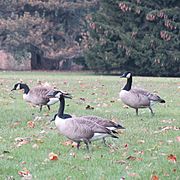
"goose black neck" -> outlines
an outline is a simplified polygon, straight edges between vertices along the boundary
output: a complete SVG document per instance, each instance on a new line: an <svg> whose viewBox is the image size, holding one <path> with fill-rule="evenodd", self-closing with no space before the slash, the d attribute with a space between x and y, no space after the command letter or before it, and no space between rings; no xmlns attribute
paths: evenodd
<svg viewBox="0 0 180 180"><path fill-rule="evenodd" d="M24 94L28 94L28 93L30 90L30 88L25 84L21 84L21 89L24 89Z"/></svg>
<svg viewBox="0 0 180 180"><path fill-rule="evenodd" d="M60 97L60 106L58 112L58 117L63 118L64 114L65 102L65 101L64 97Z"/></svg>
<svg viewBox="0 0 180 180"><path fill-rule="evenodd" d="M127 79L127 82L123 89L124 90L129 91L131 89L132 83L132 75L131 77Z"/></svg>

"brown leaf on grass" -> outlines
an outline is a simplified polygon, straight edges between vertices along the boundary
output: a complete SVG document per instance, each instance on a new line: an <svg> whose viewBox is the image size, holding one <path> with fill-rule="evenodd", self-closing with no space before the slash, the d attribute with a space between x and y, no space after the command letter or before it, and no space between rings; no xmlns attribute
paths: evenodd
<svg viewBox="0 0 180 180"><path fill-rule="evenodd" d="M50 152L48 156L50 160L58 160L58 155L52 152L51 153Z"/></svg>
<svg viewBox="0 0 180 180"><path fill-rule="evenodd" d="M130 156L125 159L133 161L135 160L140 161L144 160L142 158L131 156Z"/></svg>
<svg viewBox="0 0 180 180"><path fill-rule="evenodd" d="M128 176L135 177L139 177L139 174L137 173L129 173Z"/></svg>
<svg viewBox="0 0 180 180"><path fill-rule="evenodd" d="M19 121L14 122L10 127L13 128L14 128L20 125L21 122Z"/></svg>
<svg viewBox="0 0 180 180"><path fill-rule="evenodd" d="M141 139L143 140L137 140L137 143L142 144L146 143L145 142L145 140Z"/></svg>
<svg viewBox="0 0 180 180"><path fill-rule="evenodd" d="M152 175L151 178L151 180L159 180L159 177L156 175Z"/></svg>
<svg viewBox="0 0 180 180"><path fill-rule="evenodd" d="M35 127L35 123L32 121L28 121L27 123L28 127L33 128Z"/></svg>
<svg viewBox="0 0 180 180"><path fill-rule="evenodd" d="M172 162L175 163L176 163L177 160L175 155L171 154L169 155L168 155L167 159Z"/></svg>
<svg viewBox="0 0 180 180"><path fill-rule="evenodd" d="M90 160L91 158L91 156L89 155L85 155L84 158L86 160Z"/></svg>
<svg viewBox="0 0 180 180"><path fill-rule="evenodd" d="M65 146L70 146L71 145L73 147L77 147L77 143L70 140L69 140L67 141L66 141L62 143L61 144Z"/></svg>
<svg viewBox="0 0 180 180"><path fill-rule="evenodd" d="M19 147L25 144L28 144L30 142L29 138L25 138L17 137L19 138L15 138L16 144L15 142L16 147Z"/></svg>
<svg viewBox="0 0 180 180"><path fill-rule="evenodd" d="M165 127L160 127L158 128L162 131L171 130L176 130L174 131L180 130L180 127L172 126L163 126Z"/></svg>
<svg viewBox="0 0 180 180"><path fill-rule="evenodd" d="M125 144L124 147L127 148L128 148L128 144Z"/></svg>
<svg viewBox="0 0 180 180"><path fill-rule="evenodd" d="M177 136L176 139L177 142L180 142L180 136Z"/></svg>
<svg viewBox="0 0 180 180"><path fill-rule="evenodd" d="M124 164L126 164L126 161L122 160L119 160L115 161L115 163L123 165Z"/></svg>
<svg viewBox="0 0 180 180"><path fill-rule="evenodd" d="M87 105L86 108L88 110L93 110L95 108L89 105Z"/></svg>
<svg viewBox="0 0 180 180"><path fill-rule="evenodd" d="M132 156L128 156L127 159L128 160L133 160L131 161L136 160L136 157Z"/></svg>
<svg viewBox="0 0 180 180"><path fill-rule="evenodd" d="M69 155L75 158L76 157L76 153L75 152L71 152Z"/></svg>
<svg viewBox="0 0 180 180"><path fill-rule="evenodd" d="M161 120L161 122L165 123L169 123L169 124L175 121L175 119L173 119L163 120L165 119Z"/></svg>
<svg viewBox="0 0 180 180"><path fill-rule="evenodd" d="M123 105L123 109L124 108L128 109L129 107L127 105Z"/></svg>
<svg viewBox="0 0 180 180"><path fill-rule="evenodd" d="M85 101L85 98L80 98L81 101Z"/></svg>
<svg viewBox="0 0 180 180"><path fill-rule="evenodd" d="M27 179L31 180L32 178L32 174L31 176L30 171L25 168L24 167L22 171L18 171L19 176L23 177L22 178L27 180Z"/></svg>

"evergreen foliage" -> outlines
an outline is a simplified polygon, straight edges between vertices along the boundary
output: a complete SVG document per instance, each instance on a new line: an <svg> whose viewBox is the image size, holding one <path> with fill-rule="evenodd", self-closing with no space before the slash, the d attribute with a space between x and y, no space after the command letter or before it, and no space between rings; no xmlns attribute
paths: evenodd
<svg viewBox="0 0 180 180"><path fill-rule="evenodd" d="M98 12L93 14L87 20L89 27L89 31L90 35L89 40L88 49L85 54L86 62L89 68L97 72L109 73L127 70L133 71L136 74L142 75L169 76L180 76L180 51L179 53L180 45L180 2L177 0L161 0L157 1L155 0L150 1L134 0L100 0L100 8Z"/></svg>

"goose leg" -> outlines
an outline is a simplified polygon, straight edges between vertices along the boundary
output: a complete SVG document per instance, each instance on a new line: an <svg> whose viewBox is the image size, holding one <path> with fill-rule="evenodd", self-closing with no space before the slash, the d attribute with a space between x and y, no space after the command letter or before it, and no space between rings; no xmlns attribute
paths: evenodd
<svg viewBox="0 0 180 180"><path fill-rule="evenodd" d="M40 105L40 113L42 110L42 105Z"/></svg>
<svg viewBox="0 0 180 180"><path fill-rule="evenodd" d="M151 111L151 115L154 116L154 113L151 107L149 107L150 111Z"/></svg>
<svg viewBox="0 0 180 180"><path fill-rule="evenodd" d="M103 138L103 142L105 146L107 146L105 138Z"/></svg>
<svg viewBox="0 0 180 180"><path fill-rule="evenodd" d="M80 142L77 142L77 148L79 151L80 143Z"/></svg>
<svg viewBox="0 0 180 180"><path fill-rule="evenodd" d="M136 110L136 114L138 117L138 107Z"/></svg>
<svg viewBox="0 0 180 180"><path fill-rule="evenodd" d="M51 106L47 105L49 111L50 111L50 107Z"/></svg>
<svg viewBox="0 0 180 180"><path fill-rule="evenodd" d="M86 145L87 150L89 153L89 144L88 140L84 140L84 142Z"/></svg>

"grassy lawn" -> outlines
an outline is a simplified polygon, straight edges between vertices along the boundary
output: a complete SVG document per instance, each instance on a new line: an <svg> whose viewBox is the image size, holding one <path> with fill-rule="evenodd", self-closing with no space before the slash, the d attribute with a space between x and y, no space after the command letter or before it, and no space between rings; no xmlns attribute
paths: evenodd
<svg viewBox="0 0 180 180"><path fill-rule="evenodd" d="M130 179L142 179L144 180L158 177L162 180L166 179L176 180L180 179L180 144L179 140L180 134L180 78L174 78L133 77L133 85L152 91L158 92L160 96L166 100L166 104L159 104L152 107L156 115L152 118L148 109L143 109L139 110L139 116L135 117L135 110L125 107L118 98L118 94L122 86L126 83L126 79L121 79L117 76L99 76L88 74L72 73L50 72L0 72L0 147L0 179L22 179L17 172L29 170L33 179L44 180L59 180L64 179L71 180L111 180ZM21 79L31 87L37 85L38 80L49 83L58 88L73 94L73 100L66 100L66 107L65 112L76 116L87 115L97 115L102 117L109 118L121 123L127 129L119 133L119 139L106 139L110 147L105 147L101 141L93 142L91 145L90 153L87 152L84 144L82 144L79 151L75 148L64 144L68 139L58 134L54 124L49 121L57 111L59 104L52 105L50 113L45 106L40 114L38 107L32 107L22 99L22 92L18 91L12 92L10 91L15 83ZM48 155L52 152L58 155L58 160L53 161L48 159ZM33 128L28 125L29 120L33 122L35 126ZM93 109L86 109L87 105L95 108Z"/></svg>

